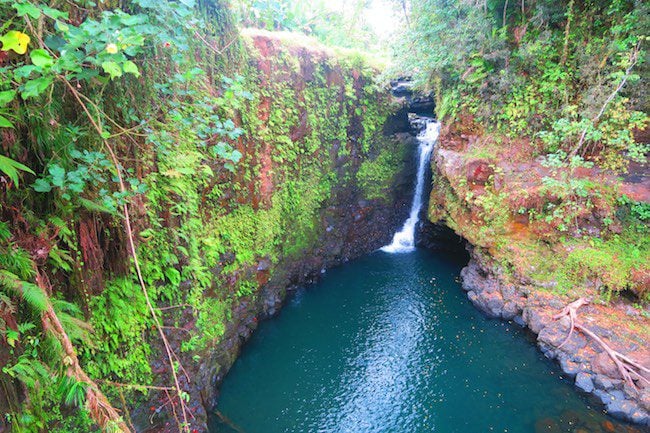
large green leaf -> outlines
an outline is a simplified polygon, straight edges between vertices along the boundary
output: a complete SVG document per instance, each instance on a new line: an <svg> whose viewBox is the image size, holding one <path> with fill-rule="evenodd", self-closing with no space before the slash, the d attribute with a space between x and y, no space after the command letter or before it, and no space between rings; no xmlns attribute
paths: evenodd
<svg viewBox="0 0 650 433"><path fill-rule="evenodd" d="M42 49L35 49L30 52L30 57L34 65L40 67L48 67L53 65L54 60L51 56L46 50Z"/></svg>
<svg viewBox="0 0 650 433"><path fill-rule="evenodd" d="M0 155L0 170L6 175L17 185L19 184L18 175L19 170L34 174L34 172L28 167L14 160L4 156Z"/></svg>
<svg viewBox="0 0 650 433"><path fill-rule="evenodd" d="M12 122L5 117L1 115L0 116L0 128L13 128L14 126Z"/></svg>
<svg viewBox="0 0 650 433"><path fill-rule="evenodd" d="M17 91L12 90L8 90L6 91L0 91L0 107L3 107L10 103L15 98L16 92Z"/></svg>
<svg viewBox="0 0 650 433"><path fill-rule="evenodd" d="M106 61L101 64L104 71L110 75L111 79L113 79L122 76L122 70L118 63L111 61Z"/></svg>
<svg viewBox="0 0 650 433"><path fill-rule="evenodd" d="M135 75L139 77L140 73L137 66L134 62L130 61L126 61L123 65L124 74L125 73L130 73Z"/></svg>
<svg viewBox="0 0 650 433"><path fill-rule="evenodd" d="M41 8L43 13L49 17L55 20L63 19L68 21L69 17L69 16L68 12L64 12L57 9L52 8L46 5L40 5L40 9Z"/></svg>
<svg viewBox="0 0 650 433"><path fill-rule="evenodd" d="M52 188L51 184L44 179L37 179L33 185L32 186L33 189L38 192L49 192L53 189Z"/></svg>
<svg viewBox="0 0 650 433"><path fill-rule="evenodd" d="M41 10L35 6L30 3L17 3L17 2L12 5L17 11L17 15L21 17L27 15L33 19L38 19L41 15Z"/></svg>

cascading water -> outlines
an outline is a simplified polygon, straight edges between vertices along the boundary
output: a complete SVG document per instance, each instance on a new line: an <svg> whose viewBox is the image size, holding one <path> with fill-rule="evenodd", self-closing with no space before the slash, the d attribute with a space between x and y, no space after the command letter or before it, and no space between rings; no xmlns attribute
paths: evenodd
<svg viewBox="0 0 650 433"><path fill-rule="evenodd" d="M418 165L416 187L411 208L409 217L405 222L401 230L394 235L392 243L381 248L382 251L389 253L404 253L413 251L415 247L414 235L416 226L419 220L419 214L422 204L422 195L424 187L426 169L434 146L438 138L440 126L438 122L432 120L427 123L425 130L418 135L419 147L419 161Z"/></svg>

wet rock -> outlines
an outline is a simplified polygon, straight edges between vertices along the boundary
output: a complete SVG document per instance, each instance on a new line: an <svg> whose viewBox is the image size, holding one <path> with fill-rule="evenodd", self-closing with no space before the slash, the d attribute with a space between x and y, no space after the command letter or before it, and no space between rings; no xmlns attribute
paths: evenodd
<svg viewBox="0 0 650 433"><path fill-rule="evenodd" d="M532 332L539 334L543 328L547 325L548 319L541 315L537 310L530 308L526 308L523 312L523 319L528 325Z"/></svg>
<svg viewBox="0 0 650 433"><path fill-rule="evenodd" d="M471 302L488 316L505 318L527 326L537 335L539 348L548 359L556 359L565 375L574 379L577 388L598 398L612 416L639 424L649 423L648 406L650 402L650 387L644 388L639 393L624 384L616 367L608 354L580 332L573 332L569 339L570 321L568 317L553 319L554 315L566 305L566 300L552 297L536 291L529 286L535 282L528 281L513 284L511 274L507 279L502 276L503 271L497 264L492 262L486 252L468 246L472 259L461 272L462 286ZM588 325L592 331L613 343L635 359L644 359L645 353L640 345L622 340L613 328L604 323L592 322ZM584 428L588 431L601 431L600 427L586 425L587 420L582 420L580 424L571 425L570 428ZM545 424L541 419L536 427L536 431L553 431L554 423Z"/></svg>
<svg viewBox="0 0 650 433"><path fill-rule="evenodd" d="M538 341L545 343L553 347L558 347L565 340L568 333L568 323L562 323L562 321L556 321L543 328L538 335Z"/></svg>
<svg viewBox="0 0 650 433"><path fill-rule="evenodd" d="M425 96L419 96L412 98L408 108L410 112L425 116L433 116L435 113L435 101L432 94Z"/></svg>
<svg viewBox="0 0 650 433"><path fill-rule="evenodd" d="M608 377L609 378L621 379L620 373L617 368L615 364L611 358L607 353L603 351L596 355L592 362L592 367L595 372Z"/></svg>
<svg viewBox="0 0 650 433"><path fill-rule="evenodd" d="M581 372L576 375L575 385L580 389L585 392L590 393L594 390L594 385L590 374Z"/></svg>
<svg viewBox="0 0 650 433"><path fill-rule="evenodd" d="M560 362L560 366L563 372L570 377L574 377L582 371L582 364L571 359L566 355L563 352L558 358Z"/></svg>
<svg viewBox="0 0 650 433"><path fill-rule="evenodd" d="M612 399L611 395L606 391L604 390L599 389L595 389L593 392L593 396L594 394L603 404L607 405Z"/></svg>
<svg viewBox="0 0 650 433"><path fill-rule="evenodd" d="M406 133L411 132L411 127L408 116L408 109L406 105L399 110L389 116L385 122L383 131L385 135L391 135L397 133Z"/></svg>
<svg viewBox="0 0 650 433"><path fill-rule="evenodd" d="M644 408L645 410L650 411L650 388L646 387L645 389L641 391L639 399L639 401Z"/></svg>
<svg viewBox="0 0 650 433"><path fill-rule="evenodd" d="M612 400L607 403L606 407L609 414L615 417L627 419L633 422L644 425L650 420L648 412L647 412L640 408L638 404L629 400L614 398L612 395Z"/></svg>
<svg viewBox="0 0 650 433"><path fill-rule="evenodd" d="M595 386L600 389L607 390L614 388L621 381L615 381L613 380L609 377L605 375L601 374L597 374L595 377L594 382Z"/></svg>
<svg viewBox="0 0 650 433"><path fill-rule="evenodd" d="M508 301L504 305L501 314L502 317L507 320L511 320L515 318L518 314L519 313L519 309L516 303Z"/></svg>
<svg viewBox="0 0 650 433"><path fill-rule="evenodd" d="M452 252L450 253L466 255L465 246L466 242L452 230L441 224L435 224L428 222L424 216L421 222L417 228L415 235L415 242L416 246L422 247L430 250Z"/></svg>

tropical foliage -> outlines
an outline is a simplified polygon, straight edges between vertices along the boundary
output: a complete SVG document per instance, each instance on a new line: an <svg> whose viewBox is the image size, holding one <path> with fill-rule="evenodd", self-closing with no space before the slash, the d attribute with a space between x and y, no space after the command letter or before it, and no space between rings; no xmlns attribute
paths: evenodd
<svg viewBox="0 0 650 433"><path fill-rule="evenodd" d="M398 67L410 72L415 71L415 79L421 86L434 88L438 99L437 115L448 120L469 114L480 124L511 137L523 134L539 142L541 153L564 152L565 156L584 156L595 160L603 167L617 169L624 167L626 160L643 160L648 146L633 139L632 131L648 125L647 104L642 76L647 76L647 67L644 63L649 26L646 2L617 0L605 2L549 1L463 1L413 0L410 6L412 23L396 53L399 59Z"/></svg>

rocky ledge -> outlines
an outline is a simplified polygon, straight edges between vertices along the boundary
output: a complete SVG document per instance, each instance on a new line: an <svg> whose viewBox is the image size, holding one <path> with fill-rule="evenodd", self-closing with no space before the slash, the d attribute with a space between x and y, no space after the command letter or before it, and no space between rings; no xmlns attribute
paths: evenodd
<svg viewBox="0 0 650 433"><path fill-rule="evenodd" d="M509 320L528 328L537 335L537 344L546 357L557 361L566 375L574 379L576 387L586 393L591 393L601 401L610 415L644 426L650 426L650 373L642 368L638 371L642 377L635 377L633 382L625 380L608 351L593 338L575 330L571 332L572 325L569 315L561 314L567 303L556 295L525 280L510 283L499 266L482 249L470 248L471 260L461 273L463 287L472 303L489 316ZM650 369L650 352L647 339L619 324L639 320L642 312L623 304L600 305L595 303L588 303L577 310L577 320L615 351L638 363L646 369Z"/></svg>

